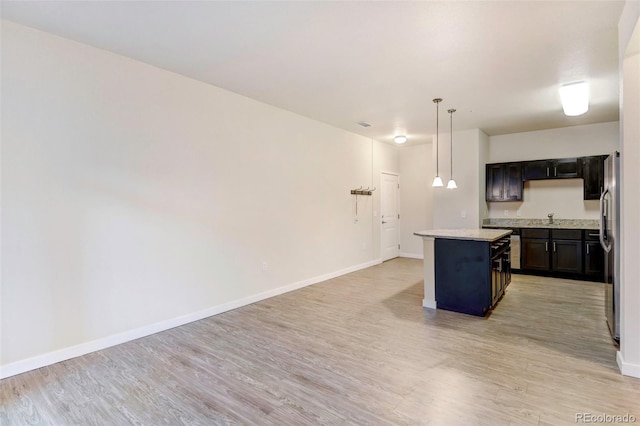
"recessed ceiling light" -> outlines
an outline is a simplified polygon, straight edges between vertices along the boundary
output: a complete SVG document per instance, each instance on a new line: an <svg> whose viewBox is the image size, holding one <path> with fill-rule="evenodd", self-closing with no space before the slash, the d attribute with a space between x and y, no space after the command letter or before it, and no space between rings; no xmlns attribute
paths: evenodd
<svg viewBox="0 0 640 426"><path fill-rule="evenodd" d="M366 128L367 127L371 127L371 124L368 123L364 121L360 121L360 122L355 123L361 126Z"/></svg>
<svg viewBox="0 0 640 426"><path fill-rule="evenodd" d="M406 142L408 139L406 136L402 135L398 135L394 137L394 142L398 144L402 144Z"/></svg>

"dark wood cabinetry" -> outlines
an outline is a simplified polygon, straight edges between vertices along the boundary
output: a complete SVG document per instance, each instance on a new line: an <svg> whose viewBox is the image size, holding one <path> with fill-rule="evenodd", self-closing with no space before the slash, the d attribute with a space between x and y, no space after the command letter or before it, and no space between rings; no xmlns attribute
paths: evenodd
<svg viewBox="0 0 640 426"><path fill-rule="evenodd" d="M584 200L592 200L599 199L604 187L604 161L606 157L605 155L599 156L581 157L582 176L584 180L584 192L583 196Z"/></svg>
<svg viewBox="0 0 640 426"><path fill-rule="evenodd" d="M598 231L592 230L584 230L584 273L587 278L599 281L604 278L604 263L605 255L604 250L600 244Z"/></svg>
<svg viewBox="0 0 640 426"><path fill-rule="evenodd" d="M568 277L598 281L602 279L604 266L604 252L599 242L597 230L563 229L521 229L521 258L522 272L536 274Z"/></svg>
<svg viewBox="0 0 640 426"><path fill-rule="evenodd" d="M521 201L523 188L522 170L522 166L520 162L513 162L509 163L486 164L486 201Z"/></svg>
<svg viewBox="0 0 640 426"><path fill-rule="evenodd" d="M574 158L552 159L518 162L486 164L486 202L523 201L523 187L524 181L553 179L584 178L584 200L594 200L599 198L604 184L604 162L606 155L586 157Z"/></svg>
<svg viewBox="0 0 640 426"><path fill-rule="evenodd" d="M521 229L521 269L524 270L546 271L550 270L549 241L550 234L548 229Z"/></svg>
<svg viewBox="0 0 640 426"><path fill-rule="evenodd" d="M551 232L551 271L574 274L581 274L583 266L582 251L582 230L559 230L553 229Z"/></svg>
<svg viewBox="0 0 640 426"><path fill-rule="evenodd" d="M580 163L578 158L566 158L562 159L540 160L524 162L523 180L557 179L568 178L579 178L581 170Z"/></svg>

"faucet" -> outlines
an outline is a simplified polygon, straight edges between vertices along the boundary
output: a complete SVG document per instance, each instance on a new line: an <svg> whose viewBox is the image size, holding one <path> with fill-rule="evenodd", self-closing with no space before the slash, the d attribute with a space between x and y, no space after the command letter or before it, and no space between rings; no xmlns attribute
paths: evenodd
<svg viewBox="0 0 640 426"><path fill-rule="evenodd" d="M552 224L553 223L553 219L554 213L550 213L546 216L548 216L549 224Z"/></svg>

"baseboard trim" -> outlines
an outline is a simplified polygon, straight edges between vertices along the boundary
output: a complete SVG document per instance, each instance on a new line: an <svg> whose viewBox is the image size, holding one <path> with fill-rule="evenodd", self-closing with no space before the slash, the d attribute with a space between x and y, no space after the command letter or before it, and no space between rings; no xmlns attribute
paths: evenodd
<svg viewBox="0 0 640 426"><path fill-rule="evenodd" d="M618 366L622 375L638 378L640 378L640 365L628 363L624 361L622 353L618 350L616 358Z"/></svg>
<svg viewBox="0 0 640 426"><path fill-rule="evenodd" d="M412 253L400 252L399 256L405 258L419 259L423 260L424 258L423 254L419 253Z"/></svg>
<svg viewBox="0 0 640 426"><path fill-rule="evenodd" d="M437 309L437 304L435 300L429 300L423 299L423 301L422 306L426 308L435 309Z"/></svg>
<svg viewBox="0 0 640 426"><path fill-rule="evenodd" d="M192 313L109 336L26 359L0 366L0 379L6 378L50 365L120 344L183 325L254 303L276 296L299 289L382 263L381 259L376 259L371 261L356 265L326 274L297 282L260 293Z"/></svg>

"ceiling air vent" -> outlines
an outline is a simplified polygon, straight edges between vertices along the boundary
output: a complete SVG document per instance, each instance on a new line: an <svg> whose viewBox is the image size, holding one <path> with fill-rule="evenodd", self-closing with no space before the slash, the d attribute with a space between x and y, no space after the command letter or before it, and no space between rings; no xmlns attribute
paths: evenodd
<svg viewBox="0 0 640 426"><path fill-rule="evenodd" d="M366 127L371 127L371 124L368 123L364 121L360 121L360 122L355 123L363 127L368 128Z"/></svg>

